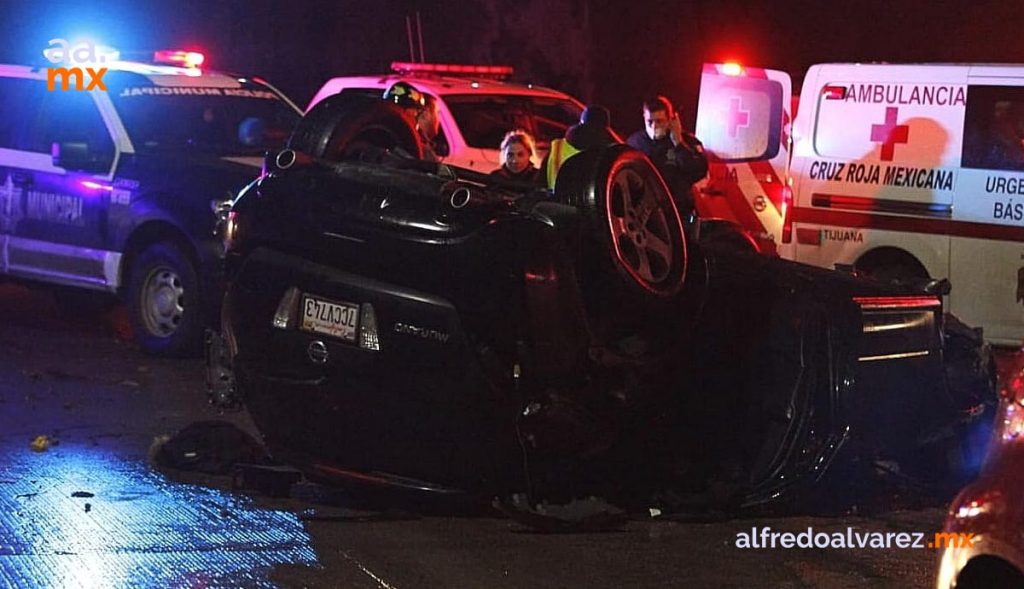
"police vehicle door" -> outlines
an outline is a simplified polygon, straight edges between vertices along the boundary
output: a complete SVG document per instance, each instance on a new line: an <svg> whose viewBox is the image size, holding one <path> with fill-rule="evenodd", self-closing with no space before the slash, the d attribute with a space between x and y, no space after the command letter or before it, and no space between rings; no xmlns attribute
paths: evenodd
<svg viewBox="0 0 1024 589"><path fill-rule="evenodd" d="M14 226L9 255L12 272L31 275L46 280L101 288L110 286L109 255L103 249L106 244L106 212L109 206L115 151L113 138L99 110L92 91L44 91L41 104L29 122L25 159L28 165L22 171L21 217Z"/></svg>
<svg viewBox="0 0 1024 589"><path fill-rule="evenodd" d="M789 160L789 106L791 102L791 81L789 75L779 71L745 67L734 64L704 64L701 82L695 131L697 138L703 142L709 158L709 177L697 190L696 203L699 216L729 219L743 226L762 242L779 244L782 239L784 206Z"/></svg>
<svg viewBox="0 0 1024 589"><path fill-rule="evenodd" d="M0 77L0 96L4 96L4 107L0 112L0 242L3 246L1 254L23 213L23 191L32 181L32 168L45 164L50 155L33 154L27 150L26 121L33 115L43 97L45 86L35 79L15 77ZM0 270L7 271L7 257L0 254Z"/></svg>
<svg viewBox="0 0 1024 589"><path fill-rule="evenodd" d="M969 324L982 326L989 341L1017 346L1024 335L1024 71L1012 72L1005 68L976 75L982 67L973 68L968 81L962 159L954 206L954 229L951 233L950 258L950 279L953 286L950 296L950 310Z"/></svg>

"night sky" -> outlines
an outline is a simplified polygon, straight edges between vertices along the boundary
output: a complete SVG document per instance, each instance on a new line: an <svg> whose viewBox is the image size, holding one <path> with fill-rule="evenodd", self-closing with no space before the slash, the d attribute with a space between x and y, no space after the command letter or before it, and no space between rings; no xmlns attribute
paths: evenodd
<svg viewBox="0 0 1024 589"><path fill-rule="evenodd" d="M600 102L612 108L614 126L627 133L640 127L639 103L650 94L664 93L683 108L684 120L692 122L701 62L728 60L789 71L797 84L809 64L830 61L951 61L1024 62L1024 5L1018 1L982 0L941 4L932 0L832 2L802 1L779 2L631 0L590 3L579 0L503 0L457 1L395 0L376 2L290 0L142 2L0 0L0 59L10 64L37 60L51 38L89 35L120 49L189 48L206 52L208 67L264 76L303 106L326 79L336 75L385 72L391 61L410 59L405 16L420 17L427 61L513 65L519 80L545 84L568 91L586 102Z"/></svg>

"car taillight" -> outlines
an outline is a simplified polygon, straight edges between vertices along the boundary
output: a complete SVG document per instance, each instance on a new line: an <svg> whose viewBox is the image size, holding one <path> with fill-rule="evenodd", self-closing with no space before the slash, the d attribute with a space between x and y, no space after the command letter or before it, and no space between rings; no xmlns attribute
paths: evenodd
<svg viewBox="0 0 1024 589"><path fill-rule="evenodd" d="M297 323L298 303L301 294L298 288L290 287L283 295L275 312L272 322L273 327L284 330L290 329Z"/></svg>
<svg viewBox="0 0 1024 589"><path fill-rule="evenodd" d="M362 304L360 313L359 344L361 348L374 351L380 351L380 345L375 311L372 305L368 303Z"/></svg>
<svg viewBox="0 0 1024 589"><path fill-rule="evenodd" d="M1017 371L1004 385L1000 390L1000 394L1008 401L1012 402L1015 401L1024 406L1024 369Z"/></svg>

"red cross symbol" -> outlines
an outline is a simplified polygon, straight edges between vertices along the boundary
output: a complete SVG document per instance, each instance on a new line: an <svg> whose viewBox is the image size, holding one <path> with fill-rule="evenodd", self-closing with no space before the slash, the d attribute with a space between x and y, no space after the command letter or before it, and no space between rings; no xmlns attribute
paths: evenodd
<svg viewBox="0 0 1024 589"><path fill-rule="evenodd" d="M732 137L736 137L737 133L739 127L746 127L749 123L749 111L741 110L741 99L738 97L732 97L730 100L730 105L728 114L729 134Z"/></svg>
<svg viewBox="0 0 1024 589"><path fill-rule="evenodd" d="M871 141L882 143L881 150L881 161L893 161L895 143L899 143L904 144L908 142L909 132L909 127L906 125L896 125L898 111L897 107L886 107L885 123L881 124L873 124L871 127Z"/></svg>

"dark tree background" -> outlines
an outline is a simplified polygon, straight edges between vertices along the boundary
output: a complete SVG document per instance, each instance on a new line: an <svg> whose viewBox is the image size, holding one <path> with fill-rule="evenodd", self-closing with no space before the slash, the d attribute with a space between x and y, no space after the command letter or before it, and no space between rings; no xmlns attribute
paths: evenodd
<svg viewBox="0 0 1024 589"><path fill-rule="evenodd" d="M692 122L701 62L731 60L789 71L797 84L809 64L830 61L943 61L1024 62L1024 7L1019 1L993 0L938 2L934 0L894 0L753 2L737 0L606 0L598 3L581 0L382 0L378 2L292 0L128 2L122 1L0 0L0 59L9 63L39 62L50 38L88 35L123 50L181 47L205 51L210 67L264 76L304 106L324 80L335 75L385 72L392 61L410 59L405 19L419 12L427 61L513 65L518 79L561 88L587 102L602 102L612 109L614 126L625 133L640 127L639 101L650 94L664 93L682 107L685 119Z"/></svg>

